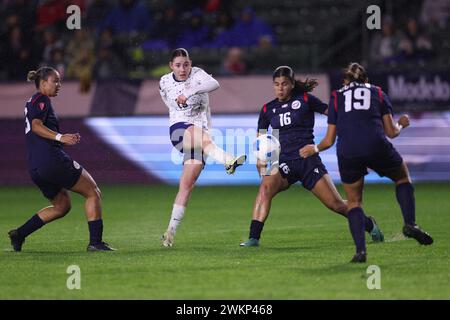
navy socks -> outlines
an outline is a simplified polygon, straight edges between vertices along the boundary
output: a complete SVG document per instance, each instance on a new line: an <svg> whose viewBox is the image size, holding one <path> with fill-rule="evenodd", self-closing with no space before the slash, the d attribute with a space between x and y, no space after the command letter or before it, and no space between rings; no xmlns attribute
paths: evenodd
<svg viewBox="0 0 450 320"><path fill-rule="evenodd" d="M265 223L256 220L252 220L250 227L250 231L249 238L260 239L260 237L264 224Z"/></svg>
<svg viewBox="0 0 450 320"><path fill-rule="evenodd" d="M396 186L396 194L397 200L401 208L402 213L404 221L404 224L415 225L415 204L414 189L411 183L403 183Z"/></svg>
<svg viewBox="0 0 450 320"><path fill-rule="evenodd" d="M362 208L358 207L350 210L348 213L349 228L356 246L356 252L366 251L365 236L365 215Z"/></svg>
<svg viewBox="0 0 450 320"><path fill-rule="evenodd" d="M45 224L38 215L39 214L36 214L30 218L27 222L17 229L18 232L21 237L25 238L32 233L39 229Z"/></svg>
<svg viewBox="0 0 450 320"><path fill-rule="evenodd" d="M102 218L98 220L92 221L88 221L88 224L90 236L90 245L93 245L98 244L102 242L103 224Z"/></svg>

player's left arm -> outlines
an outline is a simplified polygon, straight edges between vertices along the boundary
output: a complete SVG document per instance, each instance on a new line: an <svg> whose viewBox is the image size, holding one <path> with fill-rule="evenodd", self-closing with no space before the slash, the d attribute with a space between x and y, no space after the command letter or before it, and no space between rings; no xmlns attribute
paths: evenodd
<svg viewBox="0 0 450 320"><path fill-rule="evenodd" d="M220 87L220 85L217 80L203 70L199 69L195 74L191 83L191 87L184 90L183 94L180 95L177 99L177 104L185 104L188 99L195 94L206 93L212 92Z"/></svg>
<svg viewBox="0 0 450 320"><path fill-rule="evenodd" d="M322 151L329 149L335 143L337 132L336 125L332 124L328 124L326 135L318 145L311 144L307 145L300 149L299 153L302 158L306 158L311 156Z"/></svg>
<svg viewBox="0 0 450 320"><path fill-rule="evenodd" d="M64 144L70 145L74 145L80 142L81 137L79 133L71 134L62 134L54 131L45 126L41 119L36 118L32 120L31 125L33 133L41 137L46 139L59 141Z"/></svg>

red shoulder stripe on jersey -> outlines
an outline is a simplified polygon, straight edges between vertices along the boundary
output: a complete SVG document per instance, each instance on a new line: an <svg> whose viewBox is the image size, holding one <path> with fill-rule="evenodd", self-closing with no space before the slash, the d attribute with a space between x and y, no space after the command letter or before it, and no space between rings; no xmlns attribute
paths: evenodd
<svg viewBox="0 0 450 320"><path fill-rule="evenodd" d="M265 103L263 107L263 112L266 113L267 111L267 106Z"/></svg>
<svg viewBox="0 0 450 320"><path fill-rule="evenodd" d="M332 93L332 95L334 98L334 108L337 113L337 94L335 89Z"/></svg>
<svg viewBox="0 0 450 320"><path fill-rule="evenodd" d="M44 95L40 93L40 94L35 97L36 98L32 100L31 104L34 105L35 102L42 96Z"/></svg>
<svg viewBox="0 0 450 320"><path fill-rule="evenodd" d="M307 92L304 92L304 96L303 97L305 102L308 102L308 96Z"/></svg>
<svg viewBox="0 0 450 320"><path fill-rule="evenodd" d="M383 98L382 91L381 87L377 87L378 91L379 99L380 99L380 103L383 104Z"/></svg>

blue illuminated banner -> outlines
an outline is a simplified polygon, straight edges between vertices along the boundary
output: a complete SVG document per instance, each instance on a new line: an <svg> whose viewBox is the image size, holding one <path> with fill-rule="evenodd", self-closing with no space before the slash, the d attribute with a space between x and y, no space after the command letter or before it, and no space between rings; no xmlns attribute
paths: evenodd
<svg viewBox="0 0 450 320"><path fill-rule="evenodd" d="M154 116L150 117L92 118L86 120L87 124L100 138L143 169L168 184L178 184L182 169L182 155L172 146L169 135L169 120L167 116ZM411 126L403 131L401 135L392 141L407 163L413 180L432 181L450 180L450 112L445 113L427 113L411 119ZM256 137L256 129L258 114L233 116L223 115L214 115L210 133L213 139L218 146L235 155L245 153L248 157L247 161L243 166L238 168L234 175L227 175L223 165L217 163L213 163L212 159L207 159L205 168L198 181L198 185L259 184L260 180L255 166L256 160L252 150L254 141ZM334 147L320 154L323 162L335 182L340 182L340 178L337 165L336 151ZM327 125L326 116L316 115L315 136L315 142L318 143L325 136ZM387 178L381 178L371 171L366 177L367 182L387 182Z"/></svg>

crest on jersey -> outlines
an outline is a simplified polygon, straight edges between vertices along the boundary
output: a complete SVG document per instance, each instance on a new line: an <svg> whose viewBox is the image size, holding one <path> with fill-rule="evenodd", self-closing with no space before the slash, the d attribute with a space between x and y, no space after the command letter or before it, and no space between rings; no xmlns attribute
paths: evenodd
<svg viewBox="0 0 450 320"><path fill-rule="evenodd" d="M295 110L300 108L301 106L301 102L298 100L296 100L292 102L291 107L291 108Z"/></svg>
<svg viewBox="0 0 450 320"><path fill-rule="evenodd" d="M45 103L43 102L39 103L38 105L41 111L42 110L45 108Z"/></svg>

